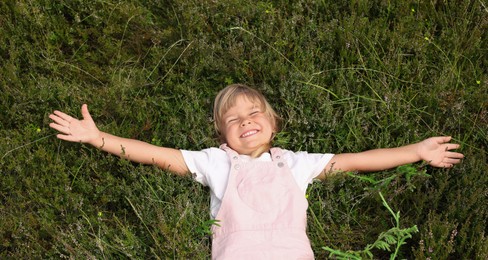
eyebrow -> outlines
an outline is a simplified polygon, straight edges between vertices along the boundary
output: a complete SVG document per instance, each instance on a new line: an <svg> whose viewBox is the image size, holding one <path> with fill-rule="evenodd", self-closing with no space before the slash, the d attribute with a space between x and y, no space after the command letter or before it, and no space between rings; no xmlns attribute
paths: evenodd
<svg viewBox="0 0 488 260"><path fill-rule="evenodd" d="M253 109L257 109L263 112L265 109L264 105L262 104L260 103L262 102L256 101L254 103L253 101L253 106L251 107L252 111Z"/></svg>
<svg viewBox="0 0 488 260"><path fill-rule="evenodd" d="M245 96L252 104L250 107L251 110L256 109L256 108L264 112L265 109L265 105L257 98L253 98ZM225 115L232 107L236 106L236 102L235 101L228 104L225 109L225 112L223 113L221 118L226 118ZM247 106L246 108L243 109L247 109Z"/></svg>

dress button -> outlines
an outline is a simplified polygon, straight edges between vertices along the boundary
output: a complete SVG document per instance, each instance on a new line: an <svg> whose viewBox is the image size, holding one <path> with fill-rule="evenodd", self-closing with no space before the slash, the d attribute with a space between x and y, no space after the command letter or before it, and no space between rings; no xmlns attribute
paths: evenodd
<svg viewBox="0 0 488 260"><path fill-rule="evenodd" d="M235 171L236 170L239 170L240 169L240 165L238 164L234 166Z"/></svg>
<svg viewBox="0 0 488 260"><path fill-rule="evenodd" d="M239 158L236 156L234 156L233 159L236 160Z"/></svg>
<svg viewBox="0 0 488 260"><path fill-rule="evenodd" d="M281 158L278 154L278 156L276 156L276 159L280 159Z"/></svg>
<svg viewBox="0 0 488 260"><path fill-rule="evenodd" d="M277 167L281 167L280 168L284 166L284 163L283 162L279 162L277 165L279 166Z"/></svg>

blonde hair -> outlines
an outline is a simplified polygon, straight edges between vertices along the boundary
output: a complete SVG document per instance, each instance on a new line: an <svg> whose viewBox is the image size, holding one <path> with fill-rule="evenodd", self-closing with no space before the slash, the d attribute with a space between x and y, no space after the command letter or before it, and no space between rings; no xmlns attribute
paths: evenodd
<svg viewBox="0 0 488 260"><path fill-rule="evenodd" d="M214 102L213 113L214 125L220 141L225 142L225 137L222 129L224 125L223 118L224 114L233 106L234 106L238 97L244 96L254 103L258 103L261 107L263 113L269 118L274 131L269 143L264 145L252 153L250 157L257 157L271 148L271 142L276 133L280 130L279 127L280 118L275 111L260 92L244 84L232 84L221 90L217 95Z"/></svg>

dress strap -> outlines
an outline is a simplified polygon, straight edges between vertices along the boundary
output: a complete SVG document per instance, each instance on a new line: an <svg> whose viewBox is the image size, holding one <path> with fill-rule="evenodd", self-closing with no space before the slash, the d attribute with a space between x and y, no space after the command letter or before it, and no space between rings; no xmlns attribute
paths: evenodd
<svg viewBox="0 0 488 260"><path fill-rule="evenodd" d="M285 159L283 157L283 151L281 148L275 147L273 148L271 148L270 151L273 163L275 163L279 168L288 167L288 166Z"/></svg>
<svg viewBox="0 0 488 260"><path fill-rule="evenodd" d="M283 161L283 151L282 149L277 147L274 147L270 149L270 153L273 161Z"/></svg>
<svg viewBox="0 0 488 260"><path fill-rule="evenodd" d="M235 151L229 147L228 146L226 143L222 143L224 144L221 144L219 148L223 150L227 153L228 157L235 160L239 158L239 154Z"/></svg>

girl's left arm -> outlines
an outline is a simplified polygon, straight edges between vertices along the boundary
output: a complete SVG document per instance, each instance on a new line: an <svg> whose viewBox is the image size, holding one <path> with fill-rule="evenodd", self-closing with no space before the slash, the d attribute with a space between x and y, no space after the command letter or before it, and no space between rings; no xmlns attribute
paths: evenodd
<svg viewBox="0 0 488 260"><path fill-rule="evenodd" d="M375 149L357 153L347 153L334 155L318 178L323 180L329 174L336 172L358 171L362 172L379 171L393 168L398 166L423 160L427 162L432 166L449 168L459 163L464 156L463 154L451 151L460 147L459 144L448 143L452 137L432 137L417 143L399 147L393 148Z"/></svg>

